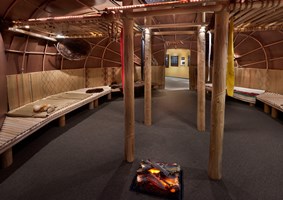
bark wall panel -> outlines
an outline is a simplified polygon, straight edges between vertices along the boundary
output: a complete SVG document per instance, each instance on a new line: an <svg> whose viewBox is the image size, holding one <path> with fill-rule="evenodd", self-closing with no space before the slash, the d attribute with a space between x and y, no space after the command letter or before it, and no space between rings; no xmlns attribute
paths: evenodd
<svg viewBox="0 0 283 200"><path fill-rule="evenodd" d="M27 73L31 72L35 72L42 71L43 67L42 65L43 55L31 55L31 54L26 56L26 60L25 64L26 62L25 72Z"/></svg>
<svg viewBox="0 0 283 200"><path fill-rule="evenodd" d="M29 40L27 47L27 51L38 52L42 52L43 54L45 46L46 42L45 40L39 40L36 38L30 37Z"/></svg>
<svg viewBox="0 0 283 200"><path fill-rule="evenodd" d="M283 94L282 80L283 74L283 70L268 70L267 81L267 91L268 91L276 93Z"/></svg>
<svg viewBox="0 0 283 200"><path fill-rule="evenodd" d="M7 90L6 79L7 67L7 63L5 53L5 48L1 32L0 35L0 93L1 97L0 112L0 129L1 129L3 122L5 118L5 114L7 111L8 110L7 105Z"/></svg>
<svg viewBox="0 0 283 200"><path fill-rule="evenodd" d="M27 38L25 38L27 37L22 35L18 36L20 35L16 35L14 36L9 49L21 51L24 51Z"/></svg>
<svg viewBox="0 0 283 200"><path fill-rule="evenodd" d="M63 64L63 69L74 69L83 68L85 60L74 61L70 60L64 59Z"/></svg>
<svg viewBox="0 0 283 200"><path fill-rule="evenodd" d="M86 63L86 68L101 68L101 59L90 57L89 57Z"/></svg>
<svg viewBox="0 0 283 200"><path fill-rule="evenodd" d="M45 71L52 70L60 70L61 68L61 61L62 57L58 55L59 56L52 56L46 55L45 61L45 65L44 69Z"/></svg>
<svg viewBox="0 0 283 200"><path fill-rule="evenodd" d="M8 63L7 72L8 75L21 73L21 68L23 56L22 54L8 53L7 54L7 59Z"/></svg>
<svg viewBox="0 0 283 200"><path fill-rule="evenodd" d="M266 84L267 72L265 69L261 69L243 68L235 68L235 86L250 88L257 89L261 89L265 90L266 88Z"/></svg>
<svg viewBox="0 0 283 200"><path fill-rule="evenodd" d="M92 56L101 57L103 56L104 48L103 48L99 46L98 46L96 47L95 47L91 53Z"/></svg>

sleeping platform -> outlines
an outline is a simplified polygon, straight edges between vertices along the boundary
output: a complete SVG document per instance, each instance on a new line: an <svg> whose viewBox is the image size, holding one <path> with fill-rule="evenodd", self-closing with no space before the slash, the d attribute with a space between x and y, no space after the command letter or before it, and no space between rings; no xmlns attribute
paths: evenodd
<svg viewBox="0 0 283 200"><path fill-rule="evenodd" d="M233 98L249 103L252 107L256 102L256 97L259 95L264 93L266 91L264 90L256 89L240 87L235 86L234 89L234 93ZM205 83L206 91L212 92L212 85L211 83L207 83L206 85Z"/></svg>
<svg viewBox="0 0 283 200"><path fill-rule="evenodd" d="M12 147L50 122L57 119L62 128L65 124L65 115L73 111L78 108L88 104L89 109L92 109L98 106L98 99L106 95L108 99L111 99L111 87L108 86L84 87L83 72L82 70L77 70L61 71L57 70L48 72L20 74L7 76L8 98L10 110L7 113L2 127L0 131L0 146L1 164L3 168L10 166L13 160L12 151ZM38 110L34 109L39 107L42 108L46 107L46 109ZM65 84L59 84L63 81ZM44 82L45 79L50 81ZM53 77L53 81L49 80Z"/></svg>

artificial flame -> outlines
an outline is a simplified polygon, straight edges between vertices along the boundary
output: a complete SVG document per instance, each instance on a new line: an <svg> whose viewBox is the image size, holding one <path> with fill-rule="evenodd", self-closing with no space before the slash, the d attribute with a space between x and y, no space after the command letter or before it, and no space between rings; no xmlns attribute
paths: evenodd
<svg viewBox="0 0 283 200"><path fill-rule="evenodd" d="M153 174L157 174L160 173L160 170L153 168L149 169L148 171Z"/></svg>

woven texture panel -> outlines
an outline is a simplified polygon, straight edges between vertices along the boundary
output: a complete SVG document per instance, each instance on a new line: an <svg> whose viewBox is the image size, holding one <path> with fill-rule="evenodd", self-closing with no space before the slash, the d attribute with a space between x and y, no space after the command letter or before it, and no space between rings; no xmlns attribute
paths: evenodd
<svg viewBox="0 0 283 200"><path fill-rule="evenodd" d="M104 85L104 69L102 68L88 68L86 74L87 74L86 79L86 86L89 87L101 86Z"/></svg>
<svg viewBox="0 0 283 200"><path fill-rule="evenodd" d="M7 76L8 100L9 106L9 110L17 108L26 104L51 95L72 90L83 88L85 79L84 76L84 69L73 69L71 70L56 70L40 72L21 74L11 75Z"/></svg>

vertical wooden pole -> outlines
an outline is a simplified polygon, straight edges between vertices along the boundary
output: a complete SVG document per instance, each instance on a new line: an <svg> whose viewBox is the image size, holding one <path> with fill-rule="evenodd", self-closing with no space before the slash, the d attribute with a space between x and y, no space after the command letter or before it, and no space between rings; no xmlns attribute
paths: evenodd
<svg viewBox="0 0 283 200"><path fill-rule="evenodd" d="M151 59L152 61L151 52L151 33L150 29L146 28L145 29L145 53L144 77L145 82L144 86L144 124L148 126L150 126L152 123L152 93L151 88L152 76L152 72ZM145 21L146 26L151 24L151 17L147 17Z"/></svg>
<svg viewBox="0 0 283 200"><path fill-rule="evenodd" d="M124 11L123 27L124 37L124 52L123 50L124 56L124 76L125 80L124 85L124 94L125 128L125 160L128 162L134 162L135 136L135 132L134 103L134 46L133 23L133 18L130 18L127 14L132 11ZM123 0L123 4L124 6L133 4L133 0Z"/></svg>
<svg viewBox="0 0 283 200"><path fill-rule="evenodd" d="M94 101L91 101L89 104L89 110L95 109L94 108Z"/></svg>
<svg viewBox="0 0 283 200"><path fill-rule="evenodd" d="M222 163L223 141L224 125L225 103L225 97L226 93L225 89L226 83L227 52L228 36L228 30L229 14L226 9L215 14L215 36L214 40L213 79L212 97L211 112L211 123L210 144L209 163L208 170L208 174L211 179L216 180L220 180L222 176Z"/></svg>
<svg viewBox="0 0 283 200"><path fill-rule="evenodd" d="M111 100L112 98L112 93L110 92L107 96L107 100Z"/></svg>
<svg viewBox="0 0 283 200"><path fill-rule="evenodd" d="M271 117L275 119L278 117L278 110L277 109L272 107L271 110Z"/></svg>
<svg viewBox="0 0 283 200"><path fill-rule="evenodd" d="M97 108L99 104L99 100L97 99L95 100L94 101L94 108Z"/></svg>
<svg viewBox="0 0 283 200"><path fill-rule="evenodd" d="M64 114L63 116L59 117L59 127L64 127L66 125L65 116Z"/></svg>
<svg viewBox="0 0 283 200"><path fill-rule="evenodd" d="M197 58L198 65L197 82L197 127L198 131L205 131L205 31L204 27L198 29L197 52L198 53Z"/></svg>
<svg viewBox="0 0 283 200"><path fill-rule="evenodd" d="M11 164L12 166L13 161L13 157L12 148L9 148L9 149L2 153L1 158L1 166L2 168L6 168L10 166Z"/></svg>
<svg viewBox="0 0 283 200"><path fill-rule="evenodd" d="M265 113L269 114L270 112L270 106L266 104L264 104L264 113Z"/></svg>

